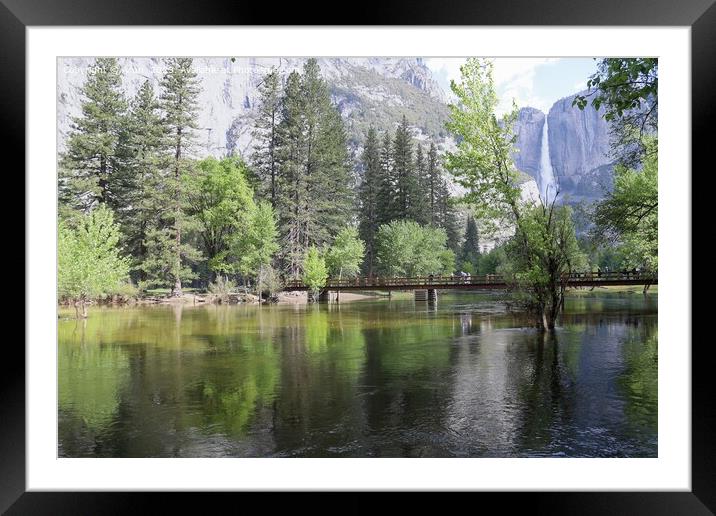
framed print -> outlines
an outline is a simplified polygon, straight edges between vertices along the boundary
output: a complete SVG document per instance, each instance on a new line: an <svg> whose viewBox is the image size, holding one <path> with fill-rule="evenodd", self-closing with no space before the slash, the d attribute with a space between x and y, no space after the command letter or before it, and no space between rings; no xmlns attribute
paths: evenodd
<svg viewBox="0 0 716 516"><path fill-rule="evenodd" d="M428 16L395 3L377 21L356 13L355 25L300 26L291 6L272 19L254 5L250 17L231 8L184 5L148 10L127 5L3 3L3 104L9 153L26 146L26 351L7 358L2 407L2 508L13 514L84 507L95 512L131 506L137 494L101 494L108 491L528 491L522 499L549 513L711 513L713 412L705 392L708 347L692 346L691 204L691 167L707 153L706 127L713 113L715 7L694 0L677 10L634 2L561 6L454 6Z"/></svg>

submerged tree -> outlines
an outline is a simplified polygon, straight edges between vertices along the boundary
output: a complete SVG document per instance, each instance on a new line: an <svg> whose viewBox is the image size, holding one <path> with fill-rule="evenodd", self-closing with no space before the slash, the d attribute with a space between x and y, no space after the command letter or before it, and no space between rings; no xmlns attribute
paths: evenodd
<svg viewBox="0 0 716 516"><path fill-rule="evenodd" d="M552 329L564 302L564 291L566 286L564 274L574 270L580 270L587 262L575 236L570 207L566 206L557 206L553 203L548 206L543 204L523 206L520 223L517 227L515 236L506 243L504 260L499 270L514 282L526 308L538 317L537 324L543 328Z"/></svg>
<svg viewBox="0 0 716 516"><path fill-rule="evenodd" d="M512 129L517 113L516 105L500 122L495 113L498 102L492 74L493 65L490 60L471 58L461 67L461 83L452 82L451 87L459 102L450 106L450 117L447 128L460 138L457 151L447 153L447 166L458 182L468 190L466 198L475 208L478 214L487 218L501 218L516 229L512 239L513 253L520 258L511 271L511 278L520 289L530 295L528 306L538 325L544 329L553 329L561 306L560 283L562 276L572 270L573 264L570 242L574 239L574 226L566 223L567 218L553 202L548 206L535 207L533 203L522 200L518 180L518 173L511 159L515 139Z"/></svg>

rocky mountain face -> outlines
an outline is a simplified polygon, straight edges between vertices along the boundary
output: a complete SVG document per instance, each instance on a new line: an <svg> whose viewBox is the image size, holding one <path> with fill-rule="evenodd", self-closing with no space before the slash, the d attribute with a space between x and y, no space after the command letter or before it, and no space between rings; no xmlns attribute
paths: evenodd
<svg viewBox="0 0 716 516"><path fill-rule="evenodd" d="M413 129L413 135L418 141L435 140L441 150L454 148L454 142L443 127L448 114L445 94L421 58L321 58L318 62L331 90L332 98L347 123L351 151L355 159L359 156L366 132L371 125L380 131L393 130L404 114ZM199 102L199 128L194 153L198 156L213 155L219 157L232 153L250 156L253 142L251 133L258 99L258 87L263 77L274 67L285 77L293 70L300 70L306 60L301 58L228 58L194 58L194 66L201 81L202 90ZM548 145L554 174L563 202L590 201L601 197L610 185L613 168L608 156L609 144L608 127L601 114L589 106L582 111L571 106L572 96L557 101L548 112ZM515 162L517 168L531 177L522 185L524 196L537 196L540 174L542 141L545 113L530 107L521 108L514 130L517 136ZM93 58L66 58L58 60L57 106L59 144L62 149L71 125L71 117L80 114L80 91ZM164 60L158 58L120 58L119 63L123 70L124 89L128 98L133 96L145 80L149 80L158 92L159 81L165 70ZM454 193L459 193L459 187L453 187Z"/></svg>
<svg viewBox="0 0 716 516"><path fill-rule="evenodd" d="M523 172L527 173L538 181L540 176L541 144L542 132L545 119L545 114L535 108L527 107L519 110L518 117L513 130L517 137L516 144L517 152L512 156L516 167Z"/></svg>
<svg viewBox="0 0 716 516"><path fill-rule="evenodd" d="M404 114L419 134L445 139L447 135L443 126L448 113L444 93L421 58L324 58L318 60L323 75L330 87L333 99L346 121L352 148L357 150L369 126L374 125L378 130L392 129ZM258 100L258 86L265 75L275 66L284 79L292 71L301 69L306 59L299 58L194 58L194 67L201 81L202 90L199 101L199 127L195 154L221 157L233 152L247 156L251 154L253 118ZM80 90L86 78L87 71L93 62L93 58L66 58L58 60L57 108L58 122L58 140L62 146L71 127L71 117L80 114ZM124 87L127 97L132 97L147 79L159 90L159 81L165 70L164 60L157 58L119 58L119 63L123 72Z"/></svg>
<svg viewBox="0 0 716 516"><path fill-rule="evenodd" d="M600 198L610 189L612 184L613 162L609 155L610 148L608 123L604 120L602 110L597 111L590 104L582 110L572 106L573 95L557 101L548 112L548 137L550 158L561 199L564 203L590 202ZM542 133L545 120L545 113L529 107L520 110L514 129L517 138L516 145L518 151L513 158L517 167L540 182L540 174Z"/></svg>

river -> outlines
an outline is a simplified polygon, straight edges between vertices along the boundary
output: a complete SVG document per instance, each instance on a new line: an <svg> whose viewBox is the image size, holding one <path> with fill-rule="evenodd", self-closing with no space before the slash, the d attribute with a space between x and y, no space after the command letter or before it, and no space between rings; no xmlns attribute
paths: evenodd
<svg viewBox="0 0 716 516"><path fill-rule="evenodd" d="M657 457L657 294L580 291L567 297L564 319L552 336L524 327L519 316L507 313L499 294L458 293L442 295L435 307L408 297L326 305L138 307L92 309L87 321L75 321L63 310L58 325L58 456L67 457Z"/></svg>

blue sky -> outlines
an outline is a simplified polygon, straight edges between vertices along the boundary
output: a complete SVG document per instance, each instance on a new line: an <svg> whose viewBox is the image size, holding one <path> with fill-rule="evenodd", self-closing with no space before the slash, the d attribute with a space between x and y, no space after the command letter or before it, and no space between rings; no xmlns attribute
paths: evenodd
<svg viewBox="0 0 716 516"><path fill-rule="evenodd" d="M494 77L499 98L498 115L509 110L513 97L519 107L532 106L546 113L555 101L586 88L586 82L589 76L596 71L596 61L591 58L494 58ZM460 76L459 67L466 60L463 58L425 58L426 63L445 91L450 92L449 83L451 79L458 80Z"/></svg>

